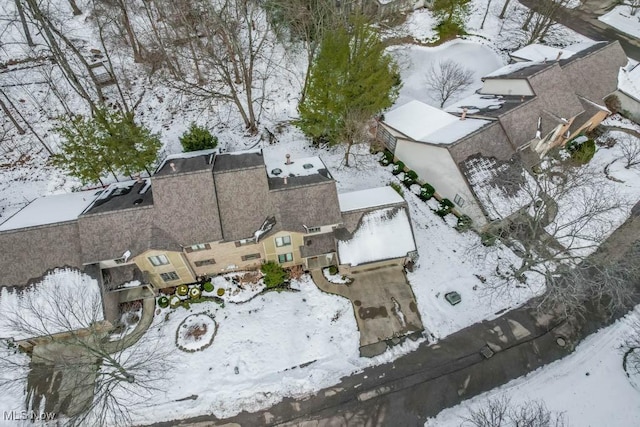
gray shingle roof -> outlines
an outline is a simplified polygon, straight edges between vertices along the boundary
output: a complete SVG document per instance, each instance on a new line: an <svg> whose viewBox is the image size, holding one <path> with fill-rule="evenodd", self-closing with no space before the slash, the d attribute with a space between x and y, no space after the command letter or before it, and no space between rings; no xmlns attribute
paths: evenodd
<svg viewBox="0 0 640 427"><path fill-rule="evenodd" d="M310 235L304 237L304 246L300 246L300 252L302 257L309 257L321 255L337 251L336 250L336 245L333 232L320 234Z"/></svg>
<svg viewBox="0 0 640 427"><path fill-rule="evenodd" d="M254 151L231 153L225 153L217 155L214 162L214 173L259 167L264 167L264 159L261 150L254 150Z"/></svg>

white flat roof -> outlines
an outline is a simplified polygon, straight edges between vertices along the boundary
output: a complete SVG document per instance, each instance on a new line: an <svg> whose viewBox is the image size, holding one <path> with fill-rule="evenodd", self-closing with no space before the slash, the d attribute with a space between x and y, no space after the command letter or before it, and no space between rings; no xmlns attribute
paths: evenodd
<svg viewBox="0 0 640 427"><path fill-rule="evenodd" d="M36 199L15 214L6 221L0 225L0 231L10 230L74 220L101 194L102 190L90 190L86 191L48 196Z"/></svg>
<svg viewBox="0 0 640 427"><path fill-rule="evenodd" d="M559 59L566 59L574 55L576 51L569 50L568 48L559 48L538 44L531 44L511 53L510 56L536 62L541 62L545 60L550 61L555 61L557 58L559 53L562 53Z"/></svg>
<svg viewBox="0 0 640 427"><path fill-rule="evenodd" d="M620 69L618 79L618 87L620 91L640 101L640 64L636 63L630 61L630 62L627 66Z"/></svg>
<svg viewBox="0 0 640 427"><path fill-rule="evenodd" d="M444 111L419 101L415 100L407 103L385 114L384 123L399 131L417 141L429 142L426 137L449 124L459 120L459 118Z"/></svg>
<svg viewBox="0 0 640 427"><path fill-rule="evenodd" d="M325 165L319 157L314 157L298 158L290 157L290 164L286 164L286 161L270 162L266 163L266 166L268 177L277 177L308 176L317 174L319 169L326 169ZM280 172L277 171L279 168Z"/></svg>
<svg viewBox="0 0 640 427"><path fill-rule="evenodd" d="M344 212L374 207L396 204L404 202L403 197L398 194L394 189L389 186L351 192L338 194L339 205L342 212Z"/></svg>

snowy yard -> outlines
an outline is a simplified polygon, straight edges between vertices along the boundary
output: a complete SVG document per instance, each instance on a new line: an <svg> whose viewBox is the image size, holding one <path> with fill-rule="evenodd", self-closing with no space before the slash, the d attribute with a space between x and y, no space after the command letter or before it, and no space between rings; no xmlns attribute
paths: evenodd
<svg viewBox="0 0 640 427"><path fill-rule="evenodd" d="M640 10L635 15L631 15L631 6L617 6L606 14L597 18L601 21L635 38L640 38Z"/></svg>
<svg viewBox="0 0 640 427"><path fill-rule="evenodd" d="M532 401L542 401L550 411L564 412L568 426L591 426L628 427L637 425L640 418L640 379L637 375L627 378L622 367L622 352L620 348L633 329L631 325L640 319L640 311L637 307L633 313L584 340L577 348L575 353L497 388L443 411L436 417L427 421L424 427L459 427L462 421L460 417L468 416L468 410L482 407L488 399L506 396L516 405Z"/></svg>
<svg viewBox="0 0 640 427"><path fill-rule="evenodd" d="M160 333L163 344L173 349L179 362L167 375L165 392L157 392L146 407L134 410L134 422L140 423L175 419L212 413L221 417L268 407L287 396L301 397L338 383L340 378L369 366L393 360L401 354L410 352L427 339L440 339L474 323L495 317L522 304L543 289L533 278L529 287L513 288L512 292L498 294L492 291L496 266L506 267L519 259L506 247L486 248L480 244L480 238L473 232L460 233L430 210L427 205L405 189L419 258L414 271L408 274L426 330L424 338L417 342L408 342L372 359L358 357L359 337L351 303L343 298L322 293L306 276L296 285L298 292L265 293L241 304L233 303L233 295L224 295L228 300L224 308L213 302L193 304L188 311L183 308L161 310L152 327ZM273 145L245 135L241 124L229 106L211 106L188 101L163 85L133 78L134 91L146 94L139 105L140 119L154 131L162 132L165 154L179 151L178 137L192 121L204 124L218 136L223 147L230 151L263 147L266 161L283 161L287 153L294 159L319 155L336 180L339 192L363 190L398 181L387 168L381 167L365 146L354 147L355 167L343 167L344 148L321 149L312 147L302 133L287 122L296 116L297 94L301 82L299 70L281 70L267 97L262 124L275 132L278 141ZM474 85L458 98L468 95L480 86L480 77L504 65L507 59L498 45L503 27L494 14L503 4L493 4L483 30L479 28L488 0L477 0L469 23L471 36L466 40L455 40L435 48L407 45L392 47L393 54L399 61L404 84L395 107L415 99L437 106L424 89L424 73L431 62L453 59L474 71ZM79 187L80 183L48 165L43 154L28 150L25 154L11 152L0 163L0 223L30 200L40 196L67 192ZM203 339L213 339L211 346L187 354L175 347L176 330L189 315L206 313L215 319L215 336L210 322ZM427 42L433 35L431 14L423 9L412 14L400 31ZM51 121L39 111L53 111L37 91L35 97L27 97L24 106L42 134L50 135ZM628 177L615 162L609 173L628 183L622 188L633 201L640 197L638 178ZM95 43L94 36L82 28L82 17L70 19L72 32ZM615 157L614 150L599 150L594 160L601 168ZM444 300L444 293L456 291L463 297L460 304L452 306ZM584 39L564 29L562 43L569 44ZM20 407L22 396L12 393L10 406ZM0 304L10 304L14 296L1 292ZM293 66L302 67L304 61L299 56L288 61ZM194 400L176 401L193 395L199 396ZM17 50L4 55L22 55ZM47 140L55 147L55 137Z"/></svg>

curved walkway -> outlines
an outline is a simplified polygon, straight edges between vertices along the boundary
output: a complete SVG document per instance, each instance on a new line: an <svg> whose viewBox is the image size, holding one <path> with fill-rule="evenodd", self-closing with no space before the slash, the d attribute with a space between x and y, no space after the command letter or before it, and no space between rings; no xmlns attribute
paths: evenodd
<svg viewBox="0 0 640 427"><path fill-rule="evenodd" d="M146 332L152 323L155 310L155 297L153 298L147 298L142 301L142 314L140 320L133 331L118 340L109 342L106 348L111 353L121 351L133 345L140 340L140 339Z"/></svg>

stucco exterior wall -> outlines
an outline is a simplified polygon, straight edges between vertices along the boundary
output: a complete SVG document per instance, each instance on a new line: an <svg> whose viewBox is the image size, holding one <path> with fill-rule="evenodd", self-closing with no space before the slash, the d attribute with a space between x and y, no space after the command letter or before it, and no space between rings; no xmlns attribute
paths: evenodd
<svg viewBox="0 0 640 427"><path fill-rule="evenodd" d="M266 238L262 243L264 247L266 259L268 261L272 261L278 263L284 267L289 267L303 264L303 260L301 256L299 248L304 244L303 240L304 234L300 233L285 231L281 231ZM289 245L278 247L276 246L275 239L284 236L290 236L291 240L291 244ZM293 261L289 262L281 263L278 262L278 255L286 254L291 252L293 256Z"/></svg>
<svg viewBox="0 0 640 427"><path fill-rule="evenodd" d="M421 181L430 183L441 196L450 199L453 203L456 195L460 195L464 200L464 206L455 205L457 209L471 217L475 224L481 226L486 223L486 219L452 157L447 148L420 143L416 143L404 140L398 140L396 151L396 156L404 162L407 167L414 170L418 175Z"/></svg>
<svg viewBox="0 0 640 427"><path fill-rule="evenodd" d="M535 94L526 79L496 79L492 78L490 79L484 79L483 86L480 90L480 94L508 95L525 96L531 96Z"/></svg>
<svg viewBox="0 0 640 427"><path fill-rule="evenodd" d="M79 234L77 221L0 232L0 247L2 251L0 258L0 286L25 286L29 280L41 277L47 270L57 267L69 266L81 268L82 264L80 254Z"/></svg>
<svg viewBox="0 0 640 427"><path fill-rule="evenodd" d="M134 258L134 261L138 267L155 287L159 289L166 287L176 286L183 283L191 283L195 281L195 276L192 271L185 258L182 252L149 250ZM169 260L169 264L157 266L155 266L149 261L149 257L163 255ZM167 273L174 272L178 274L179 279L170 281L164 281L160 276L161 273Z"/></svg>
<svg viewBox="0 0 640 427"><path fill-rule="evenodd" d="M265 257L262 243L249 243L238 247L235 242L210 242L211 249L190 252L184 254L196 276L203 275L211 276L231 271L240 270L254 269L259 267ZM206 265L199 267L195 265L196 261L208 260L209 259L215 259L215 264ZM244 261L242 260L242 256L256 254L260 254L260 258Z"/></svg>

